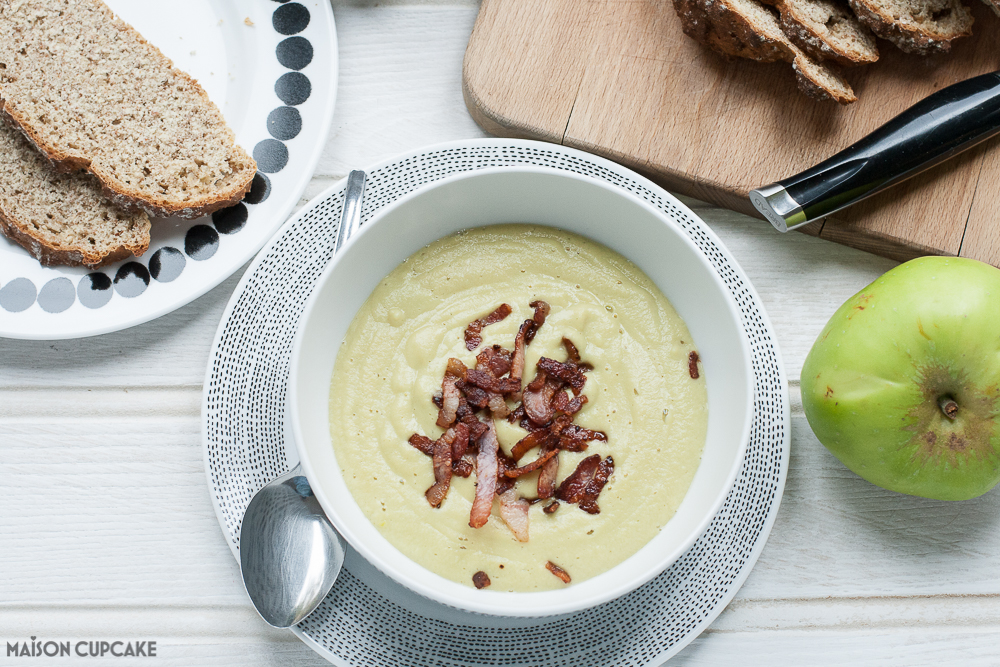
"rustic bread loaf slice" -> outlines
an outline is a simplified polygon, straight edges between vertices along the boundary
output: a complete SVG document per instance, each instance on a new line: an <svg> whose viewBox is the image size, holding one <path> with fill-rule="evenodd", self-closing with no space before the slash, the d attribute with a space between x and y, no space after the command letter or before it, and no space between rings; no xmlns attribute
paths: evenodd
<svg viewBox="0 0 1000 667"><path fill-rule="evenodd" d="M156 217L177 215L191 219L239 202L248 188L257 167L254 162L235 142L234 135L197 81L178 69L141 35L114 15L100 0L0 0L0 103L0 112L22 128L35 145L59 168L70 170L85 168L95 175L116 205L142 209Z"/></svg>
<svg viewBox="0 0 1000 667"><path fill-rule="evenodd" d="M781 60L792 62L799 89L811 97L848 104L857 99L849 84L831 66L815 61L793 43L782 30L777 17L766 7L756 0L674 0L674 7L681 19L683 31L696 40L728 56L735 56L766 62Z"/></svg>
<svg viewBox="0 0 1000 667"><path fill-rule="evenodd" d="M800 48L815 60L829 60L845 66L874 63L879 56L874 35L866 28L843 0L784 0L778 3L783 31Z"/></svg>
<svg viewBox="0 0 1000 667"><path fill-rule="evenodd" d="M145 213L125 211L115 206L102 195L100 186L93 176L83 173L58 173L19 131L0 121L0 231L26 249L44 265L84 265L94 267L120 260L132 255L141 256L150 242L150 223Z"/></svg>
<svg viewBox="0 0 1000 667"><path fill-rule="evenodd" d="M997 13L1000 17L1000 0L982 0L985 4L993 9L995 13Z"/></svg>
<svg viewBox="0 0 1000 667"><path fill-rule="evenodd" d="M892 42L903 51L925 55L949 51L953 40L971 35L974 19L969 9L959 0L849 0L851 6L861 21L877 35Z"/></svg>

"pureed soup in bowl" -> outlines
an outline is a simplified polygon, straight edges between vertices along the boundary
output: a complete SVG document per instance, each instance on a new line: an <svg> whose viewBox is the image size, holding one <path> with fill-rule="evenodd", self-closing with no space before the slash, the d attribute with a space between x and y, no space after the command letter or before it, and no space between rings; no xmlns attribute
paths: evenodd
<svg viewBox="0 0 1000 667"><path fill-rule="evenodd" d="M747 444L752 407L750 354L737 307L707 259L669 217L618 188L583 177L542 168L505 169L455 175L414 192L381 211L350 240L321 276L300 321L290 367L287 415L304 469L325 511L348 542L383 573L426 597L470 611L509 616L541 616L576 611L619 596L650 580L682 555L706 529L731 487Z"/></svg>
<svg viewBox="0 0 1000 667"><path fill-rule="evenodd" d="M588 579L615 566L643 547L670 520L686 493L700 461L707 427L707 396L694 342L683 321L653 282L624 257L580 235L544 226L501 225L463 231L435 242L410 256L381 282L356 315L339 350L330 388L330 434L344 480L366 516L393 546L430 571L461 584L510 591L545 591ZM453 396L450 413L443 394Z"/></svg>

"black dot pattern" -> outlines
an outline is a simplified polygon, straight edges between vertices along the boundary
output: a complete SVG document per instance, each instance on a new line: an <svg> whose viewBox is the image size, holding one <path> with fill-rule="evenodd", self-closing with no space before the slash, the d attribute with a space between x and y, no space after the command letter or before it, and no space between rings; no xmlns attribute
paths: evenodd
<svg viewBox="0 0 1000 667"><path fill-rule="evenodd" d="M289 72L279 77L275 84L275 92L279 99L287 105L296 106L302 104L308 99L311 94L311 82L305 75L299 72Z"/></svg>
<svg viewBox="0 0 1000 667"><path fill-rule="evenodd" d="M186 264L186 259L181 251L172 247L166 246L157 250L151 257L149 263L149 271L152 277L159 282L165 283L173 281L180 276Z"/></svg>
<svg viewBox="0 0 1000 667"><path fill-rule="evenodd" d="M219 234L215 229L206 225L195 225L189 229L185 237L185 253L192 259L196 261L205 261L215 255L219 246Z"/></svg>
<svg viewBox="0 0 1000 667"><path fill-rule="evenodd" d="M267 128L269 133L276 139L286 141L294 138L300 133L302 125L301 113L295 107L283 106L275 109L270 113L267 119Z"/></svg>
<svg viewBox="0 0 1000 667"><path fill-rule="evenodd" d="M78 284L77 291L77 296L81 304L86 307L92 309L96 309L105 305L111 300L113 292L112 287L112 280L105 274L101 272L95 272L83 276Z"/></svg>
<svg viewBox="0 0 1000 667"><path fill-rule="evenodd" d="M142 294L148 286L150 281L150 275L146 267L137 262L131 261L121 266L116 273L114 280L114 287L116 292L121 296L127 298L133 298Z"/></svg>
<svg viewBox="0 0 1000 667"><path fill-rule="evenodd" d="M293 3L284 4L275 11L272 17L272 25L277 32L284 35L293 35L303 31L308 25L310 21L310 14L308 10L303 4Z"/></svg>
<svg viewBox="0 0 1000 667"><path fill-rule="evenodd" d="M265 139L258 143L253 150L253 159L256 161L259 171L272 174L281 171L287 164L289 155L287 147L280 141L273 139Z"/></svg>
<svg viewBox="0 0 1000 667"><path fill-rule="evenodd" d="M310 42L306 38L299 36L294 36L286 39L279 43L276 48L276 55L278 60L281 65L289 69L296 70L301 70L311 63L313 56L313 48Z"/></svg>
<svg viewBox="0 0 1000 667"><path fill-rule="evenodd" d="M266 200L270 194L271 187L270 180L266 175L258 171L253 178L250 188L244 197L243 201L248 204L255 205L259 204Z"/></svg>
<svg viewBox="0 0 1000 667"><path fill-rule="evenodd" d="M217 231L221 234L233 234L239 232L244 226L248 219L248 208L241 203L234 206L215 212L212 216L213 223Z"/></svg>

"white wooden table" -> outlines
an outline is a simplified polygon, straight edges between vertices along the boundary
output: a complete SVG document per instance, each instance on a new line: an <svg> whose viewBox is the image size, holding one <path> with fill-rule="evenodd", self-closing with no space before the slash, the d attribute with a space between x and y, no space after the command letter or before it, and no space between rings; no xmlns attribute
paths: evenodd
<svg viewBox="0 0 1000 667"><path fill-rule="evenodd" d="M199 401L210 345L225 305L239 278L239 273L196 302L147 325L97 338L53 343L0 340L0 664L19 664L26 659L6 657L5 642L39 639L115 639L156 640L158 665L326 665L290 633L268 628L253 610L213 512L202 462ZM905 497L880 490L850 473L815 440L802 414L797 377L816 334L840 303L895 263L800 234L778 235L767 224L688 200L729 247L758 290L775 325L788 372L793 414L791 469L776 524L758 565L734 601L710 628L671 663L678 665L997 665L1000 661L1000 492L954 504ZM351 170L430 143L485 136L465 112L460 85L462 55L477 11L475 0L413 2L347 0L335 3L341 61L339 96L332 137L302 203ZM126 659L90 659L87 664L132 664Z"/></svg>

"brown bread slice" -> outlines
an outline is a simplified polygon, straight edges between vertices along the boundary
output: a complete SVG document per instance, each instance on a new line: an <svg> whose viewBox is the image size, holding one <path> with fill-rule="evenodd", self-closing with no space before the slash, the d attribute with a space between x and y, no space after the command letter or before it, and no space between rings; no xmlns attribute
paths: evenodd
<svg viewBox="0 0 1000 667"><path fill-rule="evenodd" d="M997 13L1000 17L1000 0L982 0L985 4L993 9L995 13Z"/></svg>
<svg viewBox="0 0 1000 667"><path fill-rule="evenodd" d="M44 265L84 265L94 267L120 260L132 255L141 256L150 242L150 223L145 213L123 211L103 196L97 180L85 173L58 173L19 131L0 121L0 231L26 249Z"/></svg>
<svg viewBox="0 0 1000 667"><path fill-rule="evenodd" d="M925 55L950 51L952 40L971 35L974 19L969 9L959 0L849 0L851 6L861 21L877 35L892 42L903 51Z"/></svg>
<svg viewBox="0 0 1000 667"><path fill-rule="evenodd" d="M860 22L845 0L783 0L778 5L783 30L794 43L815 60L829 60L845 66L874 63L879 56L875 38L871 31Z"/></svg>
<svg viewBox="0 0 1000 667"><path fill-rule="evenodd" d="M674 0L675 9L681 19L683 31L689 36L723 54L767 62L782 60L791 62L796 75L799 89L811 97L848 104L857 99L849 84L832 67L814 60L793 43L782 30L777 17L757 0Z"/></svg>
<svg viewBox="0 0 1000 667"><path fill-rule="evenodd" d="M93 173L117 205L141 208L154 217L179 216L191 219L239 202L248 188L256 169L254 161L239 147L221 114L196 81L172 65L171 61L127 24L118 19L100 0L0 0L0 113L20 126L42 152L62 170L86 169Z"/></svg>

